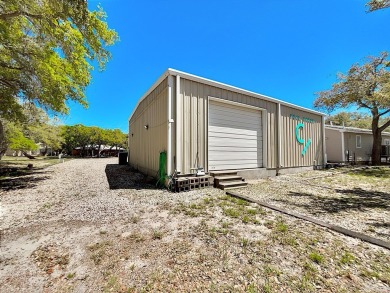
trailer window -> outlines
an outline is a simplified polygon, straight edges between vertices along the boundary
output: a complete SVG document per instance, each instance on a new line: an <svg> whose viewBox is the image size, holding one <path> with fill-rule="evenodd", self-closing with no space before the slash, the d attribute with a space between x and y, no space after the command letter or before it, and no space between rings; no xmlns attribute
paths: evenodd
<svg viewBox="0 0 390 293"><path fill-rule="evenodd" d="M356 148L361 148L361 135L356 135Z"/></svg>

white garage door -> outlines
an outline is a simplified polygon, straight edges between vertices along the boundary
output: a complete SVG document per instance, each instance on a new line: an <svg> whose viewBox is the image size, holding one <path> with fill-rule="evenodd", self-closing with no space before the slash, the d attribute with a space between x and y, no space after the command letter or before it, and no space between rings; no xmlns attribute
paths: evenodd
<svg viewBox="0 0 390 293"><path fill-rule="evenodd" d="M263 141L262 132L262 119L260 110L223 103L210 100L209 107L209 170L220 170L235 169L256 168L263 166L262 158L263 157L262 150Z"/></svg>

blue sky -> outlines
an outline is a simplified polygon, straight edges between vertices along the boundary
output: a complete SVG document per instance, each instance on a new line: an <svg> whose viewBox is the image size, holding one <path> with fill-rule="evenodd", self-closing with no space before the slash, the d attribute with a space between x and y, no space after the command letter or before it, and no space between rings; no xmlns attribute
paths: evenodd
<svg viewBox="0 0 390 293"><path fill-rule="evenodd" d="M383 51L390 51L390 34L389 30L390 8L367 14L364 0L329 0L325 1L307 0L274 0L270 1L246 0L199 0L195 1L161 0L145 1L121 0L89 1L90 8L94 10L99 2L107 13L109 26L118 32L121 41L109 49L113 55L104 72L94 71L92 82L86 92L89 105L87 111L77 104L71 104L70 115L63 119L65 124L79 123L107 128L118 128L127 133L127 121L138 100L167 68L173 68L266 95L312 109L316 92L329 89L336 80L336 72L346 72L352 64L364 62L367 55L377 55Z"/></svg>

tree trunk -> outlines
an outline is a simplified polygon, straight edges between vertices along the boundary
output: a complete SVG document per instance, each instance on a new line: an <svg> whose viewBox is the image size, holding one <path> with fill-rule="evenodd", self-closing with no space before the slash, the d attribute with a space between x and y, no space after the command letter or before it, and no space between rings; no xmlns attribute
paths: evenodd
<svg viewBox="0 0 390 293"><path fill-rule="evenodd" d="M380 158L381 152L381 140L382 142L381 132L378 126L379 126L379 117L378 115L374 115L372 122L373 143L372 150L372 164L375 165L380 165L381 163L381 156Z"/></svg>
<svg viewBox="0 0 390 293"><path fill-rule="evenodd" d="M6 151L8 146L7 145L4 130L3 125L0 119L0 159L1 159L3 155L4 155Z"/></svg>
<svg viewBox="0 0 390 293"><path fill-rule="evenodd" d="M44 156L46 156L48 149L47 145L46 144L45 149L42 154Z"/></svg>
<svg viewBox="0 0 390 293"><path fill-rule="evenodd" d="M30 155L28 154L24 151L22 151L22 154L26 157L30 159L36 159L35 156Z"/></svg>

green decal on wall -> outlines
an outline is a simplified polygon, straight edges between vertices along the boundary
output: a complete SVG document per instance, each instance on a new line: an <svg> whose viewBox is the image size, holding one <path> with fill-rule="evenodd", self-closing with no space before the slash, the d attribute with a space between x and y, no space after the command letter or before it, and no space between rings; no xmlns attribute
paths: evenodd
<svg viewBox="0 0 390 293"><path fill-rule="evenodd" d="M304 140L300 137L299 131L300 133L300 128L303 128L304 127L303 123L298 123L296 127L296 137L297 141L301 144L304 144Z"/></svg>
<svg viewBox="0 0 390 293"><path fill-rule="evenodd" d="M296 127L296 139L300 144L304 145L304 147L301 153L303 157L306 154L307 150L311 143L311 139L309 138L305 145L305 141L300 135L300 131L301 127L302 129L304 128L304 124L302 123L298 123Z"/></svg>

